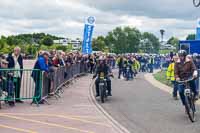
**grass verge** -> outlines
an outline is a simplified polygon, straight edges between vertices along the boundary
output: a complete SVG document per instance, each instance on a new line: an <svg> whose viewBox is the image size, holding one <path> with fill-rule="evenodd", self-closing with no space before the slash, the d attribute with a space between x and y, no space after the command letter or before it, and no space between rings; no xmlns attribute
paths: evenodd
<svg viewBox="0 0 200 133"><path fill-rule="evenodd" d="M171 87L172 87L172 85L170 81L166 79L168 78L166 76L166 71L161 71L153 75L155 79L162 83Z"/></svg>

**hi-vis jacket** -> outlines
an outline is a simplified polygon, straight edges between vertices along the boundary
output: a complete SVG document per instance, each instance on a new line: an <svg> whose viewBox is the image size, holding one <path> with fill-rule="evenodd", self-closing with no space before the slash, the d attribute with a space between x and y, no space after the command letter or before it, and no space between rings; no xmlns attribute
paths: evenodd
<svg viewBox="0 0 200 133"><path fill-rule="evenodd" d="M171 63L168 68L166 74L168 80L175 81L175 63Z"/></svg>
<svg viewBox="0 0 200 133"><path fill-rule="evenodd" d="M135 60L132 65L132 70L134 70L138 71L140 68L140 63L136 60Z"/></svg>

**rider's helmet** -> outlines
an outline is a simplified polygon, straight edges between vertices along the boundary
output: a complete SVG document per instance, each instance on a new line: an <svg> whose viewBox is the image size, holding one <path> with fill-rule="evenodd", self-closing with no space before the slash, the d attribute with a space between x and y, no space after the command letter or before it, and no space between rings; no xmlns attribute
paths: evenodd
<svg viewBox="0 0 200 133"><path fill-rule="evenodd" d="M187 52L184 50L179 50L178 52L178 56L180 57L184 56L182 57L185 57L187 56Z"/></svg>

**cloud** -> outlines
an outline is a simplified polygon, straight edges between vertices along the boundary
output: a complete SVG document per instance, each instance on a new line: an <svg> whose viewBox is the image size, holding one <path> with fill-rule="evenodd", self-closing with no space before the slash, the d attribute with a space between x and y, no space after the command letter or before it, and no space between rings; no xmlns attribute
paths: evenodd
<svg viewBox="0 0 200 133"><path fill-rule="evenodd" d="M125 14L141 16L145 16L153 18L165 18L192 19L196 19L198 16L199 18L199 10L198 8L194 8L192 1L193 0L184 0L186 1L180 0L108 0L103 0L99 1L95 0L75 0L87 5L89 4L90 5L98 9L105 11L114 12L118 14Z"/></svg>
<svg viewBox="0 0 200 133"><path fill-rule="evenodd" d="M191 1L173 0L162 0L164 1L156 0L142 0L138 1L134 0L103 0L99 1L95 0L73 0L75 1L67 0L0 0L0 23L1 27L0 31L0 35L7 35L24 33L43 32L66 37L70 37L74 38L78 37L82 37L83 31L84 21L85 17L92 15L96 17L96 25L95 29L94 36L102 35L106 35L108 31L110 31L118 26L126 26L126 25L139 28L141 31L146 32L144 31L152 32L159 37L160 35L159 30L162 28L166 30L165 38L167 39L171 36L177 36L182 38L191 32L195 32L194 31L196 24L196 19L199 14L199 10L193 7Z"/></svg>

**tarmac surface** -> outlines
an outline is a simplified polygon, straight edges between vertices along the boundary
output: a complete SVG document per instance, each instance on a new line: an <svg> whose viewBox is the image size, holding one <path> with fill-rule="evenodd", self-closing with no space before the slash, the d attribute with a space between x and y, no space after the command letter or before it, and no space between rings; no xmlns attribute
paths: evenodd
<svg viewBox="0 0 200 133"><path fill-rule="evenodd" d="M105 118L101 112L99 112L95 105L91 102L89 93L89 89L91 81L91 77L87 76L88 77L83 77L78 80L72 85L68 88L64 88L64 92L58 100L54 97L49 99L50 106L45 104L38 107L29 105L29 103L17 104L15 107L11 108L8 106L4 105L2 110L0 110L0 133L16 133L20 132L31 133L86 133L118 133L112 126L109 120Z"/></svg>
<svg viewBox="0 0 200 133"><path fill-rule="evenodd" d="M132 133L200 133L200 114L199 109L200 111L199 105L197 105L197 112L196 116L197 122L191 123L188 117L184 111L184 107L182 106L180 101L173 101L171 93L171 88L164 85L153 79L152 74L146 74L144 78L144 74L140 74L132 81L127 81L120 79L116 79L116 78L112 80L113 96L107 100L105 104L101 104L104 109L116 120L125 127Z"/></svg>
<svg viewBox="0 0 200 133"><path fill-rule="evenodd" d="M50 105L45 104L38 107L35 105L30 105L30 101L25 101L23 104L17 103L15 107L10 107L7 105L3 104L0 113L0 133L118 133L118 131L112 124L110 120L109 120L103 115L92 101L90 91L92 80L92 76L85 76L75 80L74 82L67 87L63 87L64 92L61 96L61 98L57 99L55 97L51 97L48 101ZM24 68L29 69L33 68L34 60L32 61L24 61Z"/></svg>

